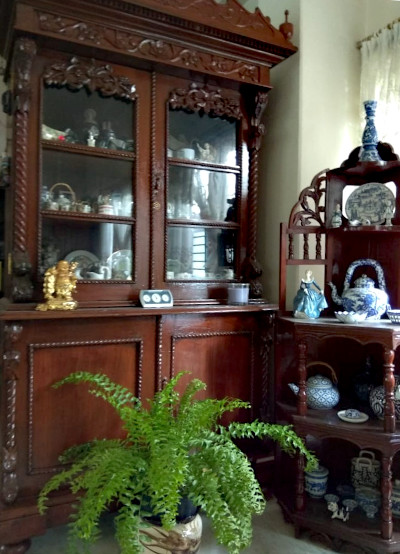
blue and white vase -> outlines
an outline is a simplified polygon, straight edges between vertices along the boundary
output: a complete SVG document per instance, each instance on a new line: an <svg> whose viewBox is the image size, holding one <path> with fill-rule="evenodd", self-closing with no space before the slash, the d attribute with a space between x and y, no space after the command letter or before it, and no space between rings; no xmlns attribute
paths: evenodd
<svg viewBox="0 0 400 554"><path fill-rule="evenodd" d="M364 106L366 114L366 122L362 138L362 145L359 156L359 160L368 162L375 161L381 161L381 158L378 153L377 147L378 141L378 137L374 119L377 105L377 101L372 100L364 101Z"/></svg>

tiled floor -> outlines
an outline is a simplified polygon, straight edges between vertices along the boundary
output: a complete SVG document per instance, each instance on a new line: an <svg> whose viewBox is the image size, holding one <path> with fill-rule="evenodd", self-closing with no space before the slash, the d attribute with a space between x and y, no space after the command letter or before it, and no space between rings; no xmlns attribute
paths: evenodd
<svg viewBox="0 0 400 554"><path fill-rule="evenodd" d="M245 552L249 554L327 554L333 551L306 540L298 540L294 538L294 531L292 526L284 522L280 509L275 500L270 500L263 515L254 518L254 532L253 543ZM66 527L60 527L49 530L45 536L35 538L32 542L32 547L27 554L63 554L65 550ZM118 554L119 550L112 536L112 517L108 515L103 524L104 536L92 550L92 554ZM203 517L203 535L199 554L227 554L226 549L216 544L208 521Z"/></svg>

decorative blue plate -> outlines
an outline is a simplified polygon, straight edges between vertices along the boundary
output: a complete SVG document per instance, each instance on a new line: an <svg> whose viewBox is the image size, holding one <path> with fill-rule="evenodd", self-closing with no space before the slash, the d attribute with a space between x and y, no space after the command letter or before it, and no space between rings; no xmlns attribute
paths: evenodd
<svg viewBox="0 0 400 554"><path fill-rule="evenodd" d="M386 218L386 212L389 202L391 206L393 215L395 210L395 198L391 190L383 184L371 182L360 186L350 194L346 202L345 207L346 216L349 221L359 220L364 225L372 225L384 223Z"/></svg>

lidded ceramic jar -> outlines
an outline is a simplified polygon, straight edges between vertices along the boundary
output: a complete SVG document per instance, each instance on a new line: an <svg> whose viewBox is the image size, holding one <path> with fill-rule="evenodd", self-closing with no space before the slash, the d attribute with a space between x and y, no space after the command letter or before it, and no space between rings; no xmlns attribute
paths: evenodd
<svg viewBox="0 0 400 554"><path fill-rule="evenodd" d="M318 499L323 498L326 493L327 487L328 478L329 470L319 464L316 468L311 471L305 473L305 489L312 498Z"/></svg>

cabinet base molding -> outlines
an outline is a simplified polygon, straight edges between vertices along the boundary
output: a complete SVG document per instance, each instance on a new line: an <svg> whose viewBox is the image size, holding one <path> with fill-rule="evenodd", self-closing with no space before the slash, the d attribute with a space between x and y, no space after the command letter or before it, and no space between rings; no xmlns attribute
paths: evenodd
<svg viewBox="0 0 400 554"><path fill-rule="evenodd" d="M28 539L16 544L2 545L0 545L0 554L23 554L29 549L31 545L31 541Z"/></svg>

